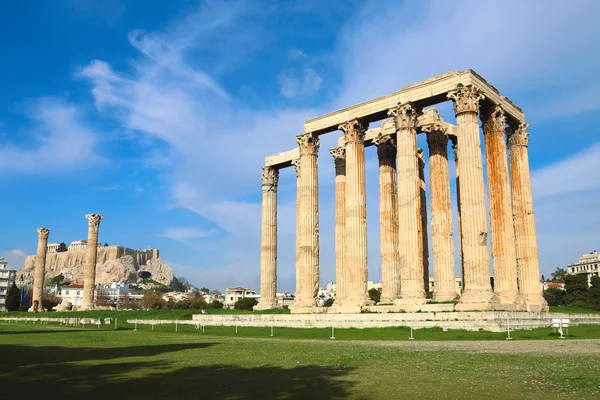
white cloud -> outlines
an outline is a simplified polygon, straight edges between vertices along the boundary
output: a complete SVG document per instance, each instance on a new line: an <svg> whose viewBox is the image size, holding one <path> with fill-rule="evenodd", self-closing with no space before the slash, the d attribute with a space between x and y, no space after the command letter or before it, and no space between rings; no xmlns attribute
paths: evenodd
<svg viewBox="0 0 600 400"><path fill-rule="evenodd" d="M165 228L160 236L172 239L184 243L197 239L207 238L216 232L213 230L201 230L196 228L190 227L169 227Z"/></svg>
<svg viewBox="0 0 600 400"><path fill-rule="evenodd" d="M277 78L277 82L280 87L281 94L288 98L292 98L300 96L307 97L305 96L310 96L318 92L322 84L322 78L311 68L306 68L297 74L292 71L287 71L278 75Z"/></svg>
<svg viewBox="0 0 600 400"><path fill-rule="evenodd" d="M75 167L93 164L101 160L93 151L97 141L96 133L84 122L81 109L77 106L59 98L43 98L30 104L26 115L34 121L34 127L24 134L29 137L25 147L10 143L0 148L0 172L23 172L50 173L59 170L63 171Z"/></svg>
<svg viewBox="0 0 600 400"><path fill-rule="evenodd" d="M24 262L27 255L23 250L18 249L14 249L6 252L3 254L3 258L9 263L7 265L9 269L13 269L20 270Z"/></svg>

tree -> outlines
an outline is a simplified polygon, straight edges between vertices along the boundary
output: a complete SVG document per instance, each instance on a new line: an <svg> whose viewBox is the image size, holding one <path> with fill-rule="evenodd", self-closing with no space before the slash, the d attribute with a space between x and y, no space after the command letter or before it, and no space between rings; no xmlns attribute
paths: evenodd
<svg viewBox="0 0 600 400"><path fill-rule="evenodd" d="M68 251L68 247L67 247L65 242L61 242L59 245L59 246L56 251L57 252L66 252Z"/></svg>
<svg viewBox="0 0 600 400"><path fill-rule="evenodd" d="M215 289L216 290L211 290L209 294L215 296L220 296L223 294L220 291Z"/></svg>
<svg viewBox="0 0 600 400"><path fill-rule="evenodd" d="M144 295L142 299L142 304L144 308L149 309L163 309L166 305L166 301L162 297L161 293L157 291L147 291Z"/></svg>
<svg viewBox="0 0 600 400"><path fill-rule="evenodd" d="M211 309L223 309L223 303L217 300L213 300L209 305L208 303L208 308Z"/></svg>
<svg viewBox="0 0 600 400"><path fill-rule="evenodd" d="M334 299L330 297L329 299L328 297L328 299L324 301L323 306L326 307L331 307L333 305L334 301Z"/></svg>
<svg viewBox="0 0 600 400"><path fill-rule="evenodd" d="M17 311L21 303L21 299L20 298L21 294L19 289L14 282L7 292L5 300L5 306L8 311Z"/></svg>
<svg viewBox="0 0 600 400"><path fill-rule="evenodd" d="M182 277L180 278L173 277L173 279L170 284L169 287L172 291L180 292L184 292L186 289L185 278Z"/></svg>
<svg viewBox="0 0 600 400"><path fill-rule="evenodd" d="M256 299L254 298L247 297L245 298L241 298L240 300L236 301L234 305L234 309L239 310L248 310L252 311L254 306L258 303Z"/></svg>
<svg viewBox="0 0 600 400"><path fill-rule="evenodd" d="M52 278L50 278L50 286L61 285L65 279L63 274L62 273Z"/></svg>
<svg viewBox="0 0 600 400"><path fill-rule="evenodd" d="M208 294L210 293L210 290L208 288L204 287L203 286L200 290L201 293Z"/></svg>
<svg viewBox="0 0 600 400"><path fill-rule="evenodd" d="M368 291L369 298L376 303L378 303L380 300L381 296L381 292L375 288L373 288Z"/></svg>
<svg viewBox="0 0 600 400"><path fill-rule="evenodd" d="M587 304L589 294L587 277L584 275L567 275L565 278L565 303L569 305L581 307L585 307Z"/></svg>
<svg viewBox="0 0 600 400"><path fill-rule="evenodd" d="M566 281L566 277L568 274L567 270L559 267L557 267L555 271L551 273L552 281L552 282L559 283L565 283Z"/></svg>
<svg viewBox="0 0 600 400"><path fill-rule="evenodd" d="M589 302L591 307L597 310L600 310L600 276L593 276L590 281L591 285L589 289Z"/></svg>
<svg viewBox="0 0 600 400"><path fill-rule="evenodd" d="M549 288L545 290L543 295L547 302L549 306L560 306L564 305L564 299L565 291L557 288Z"/></svg>
<svg viewBox="0 0 600 400"><path fill-rule="evenodd" d="M104 244L104 247L109 247L109 245L106 241Z"/></svg>

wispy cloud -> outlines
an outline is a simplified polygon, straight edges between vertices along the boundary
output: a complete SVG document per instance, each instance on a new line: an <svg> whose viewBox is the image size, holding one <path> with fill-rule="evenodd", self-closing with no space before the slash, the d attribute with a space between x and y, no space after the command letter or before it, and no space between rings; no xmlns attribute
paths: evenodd
<svg viewBox="0 0 600 400"><path fill-rule="evenodd" d="M22 267L26 257L27 257L26 253L22 250L18 249L14 249L6 252L3 255L4 259L8 262L8 268L13 269L19 269Z"/></svg>
<svg viewBox="0 0 600 400"><path fill-rule="evenodd" d="M192 241L196 239L200 239L209 237L215 233L215 230L201 230L196 228L190 227L168 227L170 228L165 228L160 236L172 239L181 242L186 243Z"/></svg>
<svg viewBox="0 0 600 400"><path fill-rule="evenodd" d="M281 94L288 98L292 98L300 96L310 96L318 92L322 84L322 78L311 68L307 68L297 73L291 70L282 73L277 76L277 81L281 90Z"/></svg>

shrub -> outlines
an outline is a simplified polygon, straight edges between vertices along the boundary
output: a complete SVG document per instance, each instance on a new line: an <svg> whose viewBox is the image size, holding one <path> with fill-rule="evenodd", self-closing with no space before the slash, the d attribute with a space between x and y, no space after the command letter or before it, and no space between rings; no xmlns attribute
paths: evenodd
<svg viewBox="0 0 600 400"><path fill-rule="evenodd" d="M560 306L564 305L564 297L565 293L563 290L556 288L549 288L544 291L544 297L548 303L549 306Z"/></svg>
<svg viewBox="0 0 600 400"><path fill-rule="evenodd" d="M334 301L334 299L330 297L329 299L328 297L328 299L324 301L323 306L326 307L331 307L333 305Z"/></svg>
<svg viewBox="0 0 600 400"><path fill-rule="evenodd" d="M208 308L211 309L223 309L223 303L217 300L213 300L209 305L208 303Z"/></svg>
<svg viewBox="0 0 600 400"><path fill-rule="evenodd" d="M157 291L147 291L144 295L142 299L142 303L145 309L163 309L166 305L166 301L163 299L161 294Z"/></svg>
<svg viewBox="0 0 600 400"><path fill-rule="evenodd" d="M235 302L234 307L237 310L248 310L252 311L254 306L258 303L256 299L254 298L243 298Z"/></svg>
<svg viewBox="0 0 600 400"><path fill-rule="evenodd" d="M376 303L378 303L380 300L381 296L381 292L375 288L373 288L368 291L369 298Z"/></svg>

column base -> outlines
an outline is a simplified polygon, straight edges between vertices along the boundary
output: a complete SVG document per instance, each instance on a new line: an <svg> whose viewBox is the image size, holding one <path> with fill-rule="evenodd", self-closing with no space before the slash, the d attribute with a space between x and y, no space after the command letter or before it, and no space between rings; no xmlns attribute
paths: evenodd
<svg viewBox="0 0 600 400"><path fill-rule="evenodd" d="M316 308L324 308L318 306L317 300L311 297L302 299L301 298L295 299L294 303L289 307L292 314L307 314L314 313L312 310Z"/></svg>
<svg viewBox="0 0 600 400"><path fill-rule="evenodd" d="M331 307L329 309L326 313L335 314L359 314L363 311L363 307L358 305L354 305L342 304L335 308Z"/></svg>
<svg viewBox="0 0 600 400"><path fill-rule="evenodd" d="M291 313L292 314L323 314L328 312L328 308L326 307L309 306L303 307L292 307L294 306L290 307Z"/></svg>
<svg viewBox="0 0 600 400"><path fill-rule="evenodd" d="M378 304L392 304L394 301L399 299L399 296L397 296L382 294L382 295Z"/></svg>
<svg viewBox="0 0 600 400"><path fill-rule="evenodd" d="M500 304L498 297L492 292L491 288L487 289L465 289L458 303L455 307L455 311L491 311L496 309Z"/></svg>
<svg viewBox="0 0 600 400"><path fill-rule="evenodd" d="M415 312L420 311L422 305L427 303L425 296L421 298L403 298L394 300L393 305L406 312Z"/></svg>
<svg viewBox="0 0 600 400"><path fill-rule="evenodd" d="M265 301L259 300L259 303L252 309L255 311L269 310L272 309L281 308L281 306L280 308L275 300L275 302L271 301Z"/></svg>
<svg viewBox="0 0 600 400"><path fill-rule="evenodd" d="M456 292L455 291L449 292L439 292L439 293L434 291L433 296L433 300L436 301L451 301L456 300L458 296Z"/></svg>
<svg viewBox="0 0 600 400"><path fill-rule="evenodd" d="M518 293L506 292L494 292L499 301L499 304L495 305L495 310L508 311L521 311L525 310L523 303L519 297Z"/></svg>
<svg viewBox="0 0 600 400"><path fill-rule="evenodd" d="M520 298L522 301L524 311L533 312L548 312L549 308L547 302L541 294L537 295L527 294L521 294Z"/></svg>

